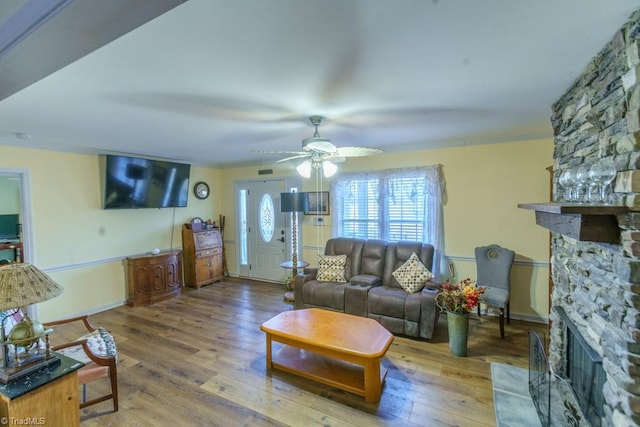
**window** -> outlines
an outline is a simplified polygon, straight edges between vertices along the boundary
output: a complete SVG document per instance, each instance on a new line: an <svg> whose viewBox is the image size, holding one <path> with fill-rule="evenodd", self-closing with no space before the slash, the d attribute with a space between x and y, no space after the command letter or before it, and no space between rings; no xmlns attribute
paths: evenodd
<svg viewBox="0 0 640 427"><path fill-rule="evenodd" d="M260 230L260 234L264 242L267 243L271 241L274 235L275 219L275 213L272 199L269 193L265 193L262 198L259 207L258 221Z"/></svg>
<svg viewBox="0 0 640 427"><path fill-rule="evenodd" d="M337 176L332 183L332 206L334 206L333 231L334 236L395 241L403 240L420 241L432 244L436 250L433 269L439 271L440 253L443 247L442 220L442 199L443 183L440 165L422 168L397 169Z"/></svg>
<svg viewBox="0 0 640 427"><path fill-rule="evenodd" d="M240 265L248 265L248 235L247 212L247 190L242 188L239 192L239 219L240 237L239 241L240 247Z"/></svg>

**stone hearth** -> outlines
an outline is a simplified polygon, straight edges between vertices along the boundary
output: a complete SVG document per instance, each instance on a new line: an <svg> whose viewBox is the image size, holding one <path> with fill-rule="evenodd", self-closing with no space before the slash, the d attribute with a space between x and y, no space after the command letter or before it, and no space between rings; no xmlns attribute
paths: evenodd
<svg viewBox="0 0 640 427"><path fill-rule="evenodd" d="M601 357L605 378L602 393L604 400L603 416L598 425L613 426L640 425L640 306L640 33L640 11L636 11L627 23L588 65L583 73L553 107L552 121L555 135L554 166L554 195L559 195L558 178L563 170L608 157L615 162L618 172L615 184L616 200L629 208L629 212L615 215L621 235L618 243L601 243L577 240L559 233L553 233L551 262L553 283L552 306L562 308L570 320L563 320L555 309L550 315L552 323L549 354L550 369L566 378L567 321L571 322L584 341Z"/></svg>

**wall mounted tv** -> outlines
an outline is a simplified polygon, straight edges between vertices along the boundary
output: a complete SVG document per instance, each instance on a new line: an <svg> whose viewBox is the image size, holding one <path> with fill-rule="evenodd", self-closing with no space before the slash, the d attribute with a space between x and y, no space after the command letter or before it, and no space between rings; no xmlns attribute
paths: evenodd
<svg viewBox="0 0 640 427"><path fill-rule="evenodd" d="M174 207L186 207L188 198L190 165L186 164L114 155L106 155L103 208L108 209L161 208Z"/></svg>

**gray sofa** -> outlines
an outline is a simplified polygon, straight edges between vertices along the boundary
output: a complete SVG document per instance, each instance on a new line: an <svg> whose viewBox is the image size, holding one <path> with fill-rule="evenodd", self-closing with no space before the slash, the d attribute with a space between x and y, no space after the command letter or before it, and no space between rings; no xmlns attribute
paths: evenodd
<svg viewBox="0 0 640 427"><path fill-rule="evenodd" d="M324 255L346 255L345 275L346 283L321 281L317 280L317 268L305 268L302 274L298 274L295 283L295 309L317 307L375 319L393 334L431 339L440 312L435 303L435 297L440 288L438 283L429 280L421 291L413 293L406 292L391 274L415 253L427 268L432 269L434 249L432 245L410 241L390 242L379 240L365 240L349 238L332 238L327 241Z"/></svg>

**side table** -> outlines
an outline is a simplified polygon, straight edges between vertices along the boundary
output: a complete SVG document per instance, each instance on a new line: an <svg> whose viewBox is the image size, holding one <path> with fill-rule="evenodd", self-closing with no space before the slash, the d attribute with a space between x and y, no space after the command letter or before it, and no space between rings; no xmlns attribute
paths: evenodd
<svg viewBox="0 0 640 427"><path fill-rule="evenodd" d="M37 424L65 427L80 425L77 370L85 364L53 351L60 360L58 365L42 369L6 385L0 385L0 416L10 424L20 421L30 420Z"/></svg>
<svg viewBox="0 0 640 427"><path fill-rule="evenodd" d="M297 270L307 267L309 263L298 259L296 267L293 265L293 261L289 260L290 261L285 261L280 264L280 267L286 269L292 269L292 278L290 284L291 291L286 292L283 299L287 302L294 302L295 300L294 292L295 284L295 278L297 275Z"/></svg>

